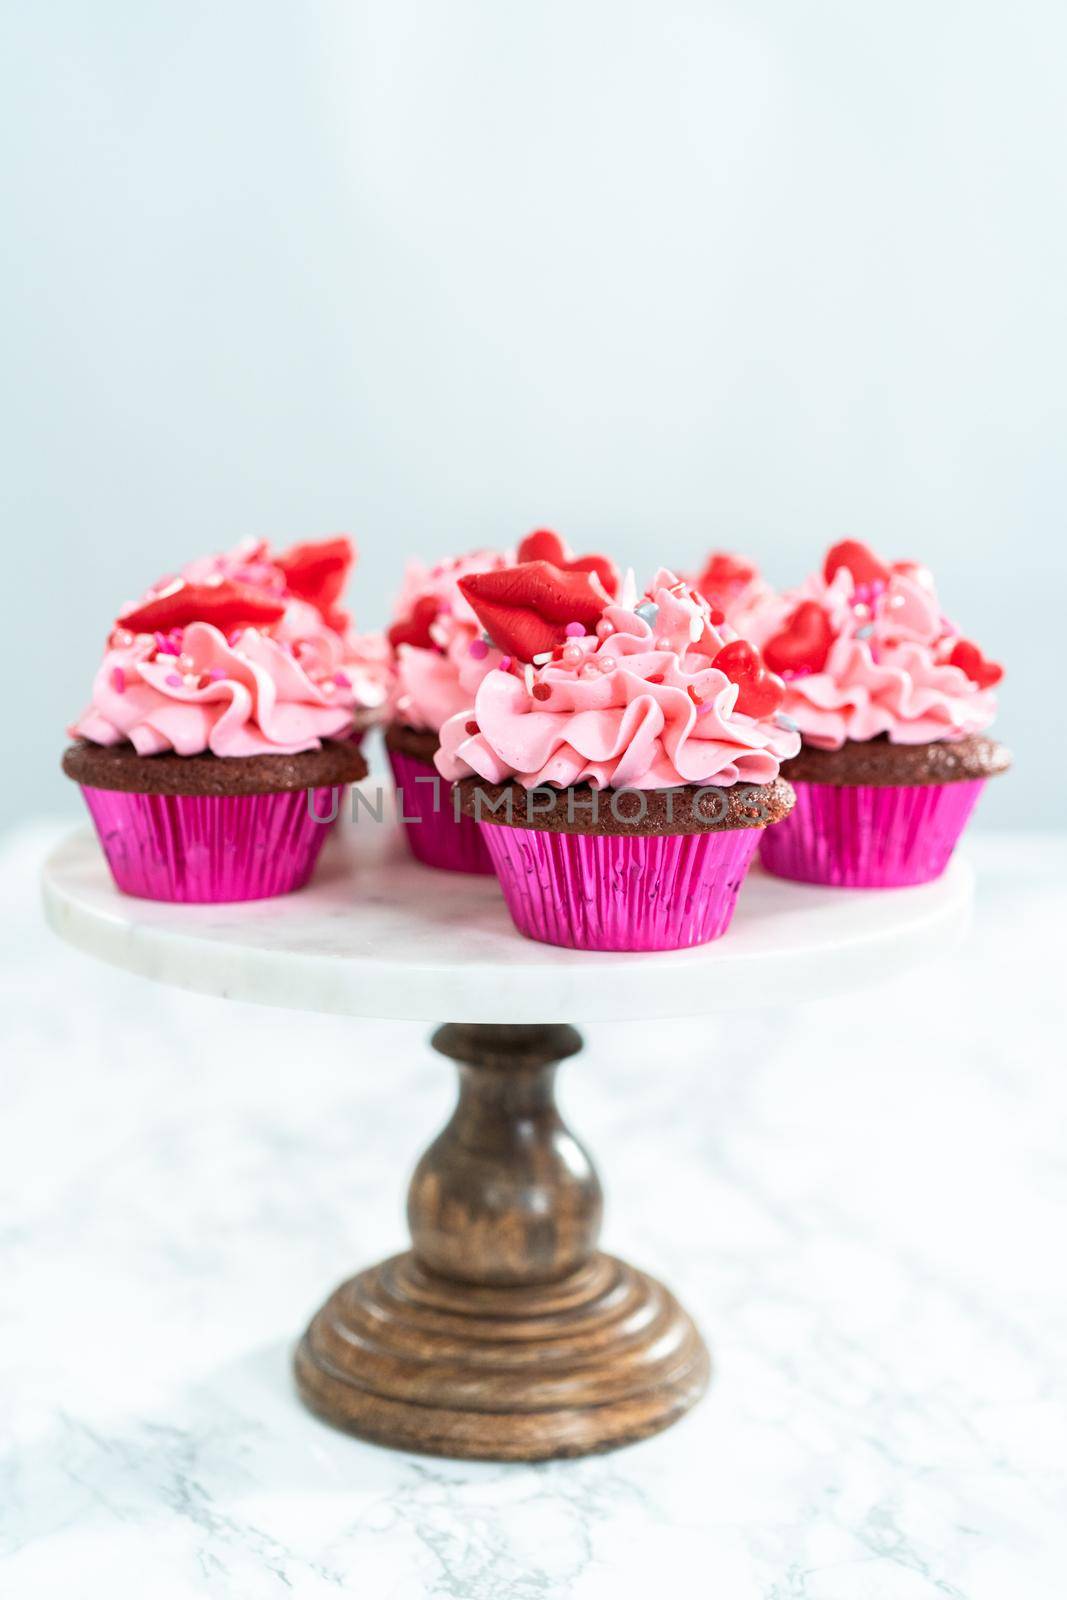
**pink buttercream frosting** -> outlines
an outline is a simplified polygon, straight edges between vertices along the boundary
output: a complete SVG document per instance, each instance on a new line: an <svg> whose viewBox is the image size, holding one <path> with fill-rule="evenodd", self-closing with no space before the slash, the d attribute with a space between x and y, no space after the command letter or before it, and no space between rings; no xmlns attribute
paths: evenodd
<svg viewBox="0 0 1067 1600"><path fill-rule="evenodd" d="M911 744L957 739L984 731L995 717L996 696L948 659L963 639L957 627L942 614L932 577L926 569L909 561L891 567L884 582L857 584L847 566L840 566L829 581L815 573L796 589L766 599L745 617L747 637L764 651L785 680L787 692L782 711L797 725L805 743L828 749L840 748L846 740L863 741L885 734L892 743ZM775 659L774 640L787 631L801 603L814 601L824 616L830 641L824 664L816 669L784 670Z"/></svg>
<svg viewBox="0 0 1067 1600"><path fill-rule="evenodd" d="M780 761L798 753L800 737L773 718L754 718L736 711L738 688L712 661L734 634L730 628L713 626L708 605L668 570L659 571L645 599L635 605L631 579L617 604L608 605L594 635L569 639L558 658L542 665L491 671L482 679L472 703L445 722L435 763L449 781L476 774L493 783L515 778L522 786L590 784L595 787L654 789L696 784L770 783L778 774Z"/></svg>
<svg viewBox="0 0 1067 1600"><path fill-rule="evenodd" d="M483 628L458 586L460 578L510 565L514 555L485 549L429 566L409 561L394 613L395 623L405 623L421 603L428 613L437 608L427 628L428 643L424 646L401 641L395 648L396 691L391 707L394 718L413 728L437 731L452 716L470 705L483 676L500 664L500 652L483 644Z"/></svg>
<svg viewBox="0 0 1067 1600"><path fill-rule="evenodd" d="M285 605L282 616L268 626L239 628L227 634L209 622L193 621L165 636L115 626L95 677L90 705L69 730L72 735L102 745L130 742L141 756L167 752L235 757L272 753L293 754L320 748L322 740L348 736L357 713L384 707L389 697L392 667L387 645L372 635L341 634L325 622L317 607L290 594L266 544L249 542L227 555L201 558L182 570L182 578L197 585L230 578L274 596Z"/></svg>

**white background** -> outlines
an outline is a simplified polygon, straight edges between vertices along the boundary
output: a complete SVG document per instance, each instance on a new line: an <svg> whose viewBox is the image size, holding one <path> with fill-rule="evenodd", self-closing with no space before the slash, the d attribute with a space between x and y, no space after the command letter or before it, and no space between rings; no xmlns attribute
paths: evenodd
<svg viewBox="0 0 1067 1600"><path fill-rule="evenodd" d="M0 818L78 805L56 768L64 723L82 708L108 622L119 604L192 554L259 533L281 541L349 528L363 547L354 601L362 625L384 621L403 556L511 540L535 524L557 525L577 546L606 545L637 565L695 565L711 543L750 550L778 582L797 580L832 538L863 535L889 556L922 556L936 568L946 609L1009 668L1000 726L1019 764L983 801L985 822L1030 826L1059 822L1065 769L1061 723L1064 463L1064 54L1067 13L1061 5L842 1L509 4L504 0L344 3L54 1L7 5L0 26L4 246L0 283L4 322L3 472L7 745L20 755Z"/></svg>

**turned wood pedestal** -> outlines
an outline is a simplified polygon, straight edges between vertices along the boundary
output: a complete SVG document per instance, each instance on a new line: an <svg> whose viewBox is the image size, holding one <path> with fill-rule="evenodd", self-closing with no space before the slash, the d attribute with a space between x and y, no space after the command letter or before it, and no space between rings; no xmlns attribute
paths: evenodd
<svg viewBox="0 0 1067 1600"><path fill-rule="evenodd" d="M43 872L45 911L57 933L92 956L165 983L245 1001L351 1016L429 1021L448 1014L460 1019L435 1034L436 1049L459 1064L460 1094L454 1116L416 1168L409 1199L412 1250L359 1274L336 1291L311 1323L295 1357L298 1384L306 1402L329 1421L380 1443L451 1456L530 1460L607 1449L662 1429L694 1403L708 1380L707 1353L688 1316L658 1281L597 1250L602 1194L589 1158L561 1121L552 1095L556 1065L581 1047L574 1028L537 1021L561 1013L584 1022L705 1014L850 990L941 953L965 928L972 898L972 874L959 857L934 884L889 893L819 889L750 872L727 938L670 954L591 954L531 943L515 932L494 879L436 874L411 860L394 826L339 826L325 847L312 884L298 894L248 905L180 906L130 899L115 890L96 839L83 830L57 846Z"/></svg>
<svg viewBox="0 0 1067 1600"><path fill-rule="evenodd" d="M570 1026L448 1024L434 1034L434 1047L459 1063L459 1096L453 1117L416 1166L407 1204L413 1249L363 1271L336 1290L313 1320L296 1352L296 1379L305 1402L330 1422L383 1444L452 1457L529 1460L585 1454L634 1441L669 1425L696 1401L708 1383L708 1352L690 1318L660 1282L597 1249L602 1207L601 1187L590 1158L562 1121L553 1096L557 1063L581 1049L580 1035Z"/></svg>

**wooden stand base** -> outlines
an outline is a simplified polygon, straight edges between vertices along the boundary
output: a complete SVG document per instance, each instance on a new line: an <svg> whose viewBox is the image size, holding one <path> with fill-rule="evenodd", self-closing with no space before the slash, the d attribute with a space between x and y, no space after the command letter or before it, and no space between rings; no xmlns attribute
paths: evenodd
<svg viewBox="0 0 1067 1600"><path fill-rule="evenodd" d="M669 1425L700 1397L708 1378L708 1355L691 1319L658 1281L595 1249L601 1214L600 1186L589 1159L560 1119L552 1093L556 1063L582 1047L578 1033L566 1026L447 1025L434 1036L435 1048L460 1062L460 1096L453 1118L417 1166L408 1202L414 1249L361 1273L341 1286L314 1318L295 1355L297 1384L306 1403L329 1422L382 1444L436 1455L499 1460L533 1460L580 1455L635 1441Z"/></svg>

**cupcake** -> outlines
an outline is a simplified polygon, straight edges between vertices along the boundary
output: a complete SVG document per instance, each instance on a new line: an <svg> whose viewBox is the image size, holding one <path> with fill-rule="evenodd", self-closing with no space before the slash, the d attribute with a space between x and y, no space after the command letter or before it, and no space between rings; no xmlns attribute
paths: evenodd
<svg viewBox="0 0 1067 1600"><path fill-rule="evenodd" d="M436 767L452 783L461 812L479 823L516 927L531 939L587 950L666 950L703 943L725 933L760 833L789 815L792 790L779 776L780 762L797 754L800 738L777 718L785 687L763 664L757 651L723 624L715 625L708 602L668 571L661 571L639 602L630 578L614 600L591 569L563 571L543 560L463 578L459 587L492 639L500 658L479 684L473 703L443 724Z"/></svg>
<svg viewBox="0 0 1067 1600"><path fill-rule="evenodd" d="M338 601L353 559L352 546L344 539L300 546L274 557L265 543L246 543L230 554L195 561L174 578L163 580L120 615L110 634L88 708L69 730L76 741L64 754L63 769L80 785L117 886L128 894L166 901L224 902L269 897L301 887L309 877L346 783L366 775L366 765L352 737L356 715L371 715L386 693L378 666L365 661Z"/></svg>
<svg viewBox="0 0 1067 1600"><path fill-rule="evenodd" d="M401 822L412 854L424 864L449 870L492 875L494 868L479 829L471 820L455 812L434 764L442 724L471 705L481 680L500 665L501 658L464 593L462 583L472 575L503 570L517 560L548 559L565 568L593 572L613 593L619 578L613 564L604 556L574 557L557 533L540 529L524 539L515 554L484 549L428 567L410 562L388 635L395 657L395 687L386 742L401 805Z"/></svg>
<svg viewBox="0 0 1067 1600"><path fill-rule="evenodd" d="M1010 765L1008 752L985 734L996 712L994 689L1003 673L942 614L931 573L915 562L884 563L863 544L847 540L828 551L822 570L796 590L771 600L749 624L768 664L787 684L783 709L803 738L802 750L782 768L798 795L790 820L764 837L760 851L764 865L779 876L832 886L891 887L926 883L941 875L987 780Z"/></svg>

